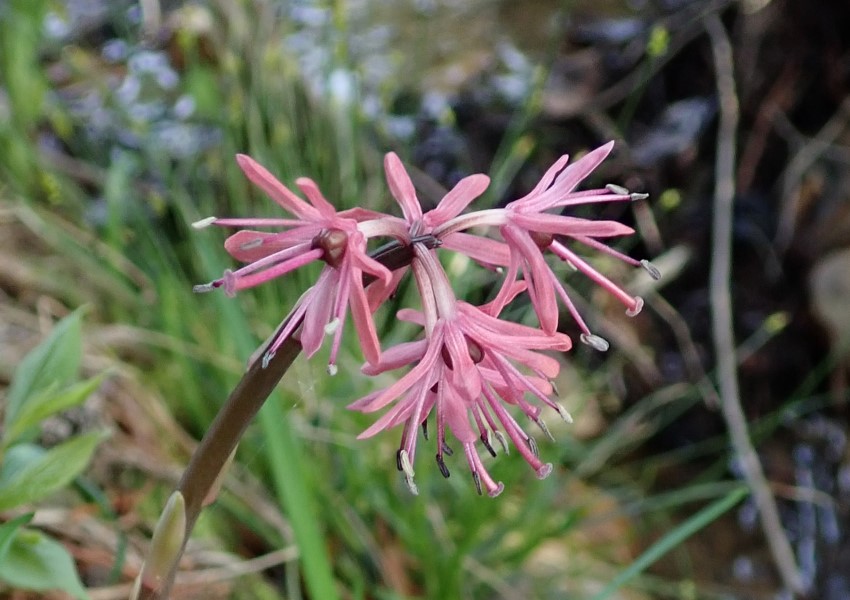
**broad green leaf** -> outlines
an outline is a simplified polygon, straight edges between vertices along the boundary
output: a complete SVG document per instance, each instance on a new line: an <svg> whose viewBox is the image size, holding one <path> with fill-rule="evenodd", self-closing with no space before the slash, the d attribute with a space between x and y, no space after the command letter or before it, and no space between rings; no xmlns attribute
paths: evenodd
<svg viewBox="0 0 850 600"><path fill-rule="evenodd" d="M24 525L30 522L35 513L27 513L0 525L0 565L3 564L5 555L12 543L19 528Z"/></svg>
<svg viewBox="0 0 850 600"><path fill-rule="evenodd" d="M42 457L46 452L45 448L33 443L21 443L13 446L3 455L3 459L0 463L0 491L4 490L15 476L19 472Z"/></svg>
<svg viewBox="0 0 850 600"><path fill-rule="evenodd" d="M16 371L8 392L4 425L7 431L14 427L22 406L26 401L52 385L62 388L72 383L78 373L81 357L81 323L82 309L79 309L60 321L46 338L22 360Z"/></svg>
<svg viewBox="0 0 850 600"><path fill-rule="evenodd" d="M42 391L34 396L27 399L19 409L13 423L9 428L3 441L3 446L7 448L13 444L25 431L37 425L46 418L54 414L81 404L99 387L105 378L105 374L72 385L58 392L55 385L50 385Z"/></svg>
<svg viewBox="0 0 850 600"><path fill-rule="evenodd" d="M2 476L3 485L0 489L0 511L24 504L28 504L39 500L70 483L74 478L84 470L97 444L106 436L106 432L91 432L73 438L45 452L19 468L10 476ZM16 450L16 446L10 450Z"/></svg>
<svg viewBox="0 0 850 600"><path fill-rule="evenodd" d="M77 598L85 599L89 597L80 580L73 561L66 549L61 544L41 533L30 529L21 529L13 539L4 560L0 562L0 578L15 588L41 591L48 590L62 590Z"/></svg>

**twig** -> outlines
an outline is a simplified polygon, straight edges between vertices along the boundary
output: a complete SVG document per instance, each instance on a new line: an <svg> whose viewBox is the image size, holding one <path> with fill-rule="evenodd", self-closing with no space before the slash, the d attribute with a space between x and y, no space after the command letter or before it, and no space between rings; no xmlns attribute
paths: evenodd
<svg viewBox="0 0 850 600"><path fill-rule="evenodd" d="M745 415L741 405L736 372L730 284L733 205L735 188L735 140L739 117L739 109L735 86L731 44L720 19L715 13L707 17L704 24L712 45L720 107L720 119L716 157L713 232L713 249L710 276L710 299L712 310L712 321L722 413L727 426L732 447L740 463L741 470L758 509L762 528L774 561L784 585L795 593L801 595L805 593L805 587L790 544L783 530L775 500L749 436Z"/></svg>

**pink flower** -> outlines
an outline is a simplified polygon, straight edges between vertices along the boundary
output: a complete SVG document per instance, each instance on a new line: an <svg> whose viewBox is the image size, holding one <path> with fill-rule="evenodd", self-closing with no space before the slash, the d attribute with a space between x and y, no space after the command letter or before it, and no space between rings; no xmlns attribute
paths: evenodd
<svg viewBox="0 0 850 600"><path fill-rule="evenodd" d="M264 358L266 363L285 340L300 326L300 340L306 355L311 356L318 350L325 335L333 335L328 371L335 372L335 364L348 306L367 361L377 362L381 354L370 307L363 285L363 274L367 273L389 285L392 276L387 268L367 255L366 239L375 236L407 237L407 233L397 219L359 208L337 212L321 193L314 181L302 177L295 182L309 201L309 205L281 183L261 165L248 156L239 154L236 160L246 176L295 218L245 218L227 219L209 218L195 223L196 227L215 225L227 227L271 227L283 230L276 232L241 230L226 239L225 248L233 257L248 264L238 270L225 272L222 277L207 284L195 287L195 291L202 292L221 287L230 295L282 276L310 262L321 260L326 263L316 284L302 296L293 309L287 324L272 342Z"/></svg>
<svg viewBox="0 0 850 600"><path fill-rule="evenodd" d="M366 438L398 425L404 426L397 461L412 491L416 492L413 467L419 427L427 434L428 416L433 412L436 425L436 459L442 475L450 476L444 457L453 453L447 439L450 434L460 443L478 491L497 496L504 488L488 472L478 452L478 441L495 457L494 437L507 453L510 441L541 479L549 474L553 466L540 460L536 444L507 409L512 406L549 433L540 417L542 405L552 407L567 421L570 415L551 398L560 363L542 351L564 352L571 348L570 337L557 331L559 297L582 329L581 341L604 351L606 341L590 333L559 279L546 262L547 252L572 265L623 302L629 314L636 314L643 304L596 270L572 249L573 242L611 255L659 275L649 262L634 260L610 248L600 240L631 233L633 229L613 221L596 221L559 214L566 207L588 203L636 200L645 197L614 186L579 192L574 190L612 150L609 143L568 166L567 155L558 160L529 194L503 207L464 212L488 187L489 178L480 174L463 178L431 211L423 212L410 177L396 154L388 153L384 163L388 187L401 209L402 218L360 209L337 212L310 178L295 180L307 201L294 194L251 158L239 154L236 159L247 177L291 215L285 218L204 219L195 226L249 227L233 234L224 244L228 252L246 265L196 289L205 292L220 287L229 294L264 283L319 259L325 264L316 283L299 299L269 345L263 360L265 365L284 341L297 334L308 357L314 355L326 335L333 335L328 371L334 373L344 322L349 309L367 362L362 371L369 376L407 366L411 368L393 384L357 400L349 407L367 413L386 410L360 437ZM423 326L423 339L400 344L382 353L371 314L394 292L408 270L413 273L421 302L421 312L403 308L397 316ZM448 250L460 252L489 268L505 268L505 279L492 302L477 307L458 300L436 254ZM538 329L498 319L505 306L526 291L541 324ZM386 246L368 255L367 242L380 237L395 241L392 270L374 258L387 250ZM255 227L271 227L276 231L255 231ZM497 230L501 240L486 236Z"/></svg>
<svg viewBox="0 0 850 600"><path fill-rule="evenodd" d="M436 459L443 476L450 476L443 456L452 453L446 439L448 429L461 444L479 493L484 488L492 497L500 494L504 486L492 479L474 446L479 441L495 456L492 440L494 435L507 452L507 436L540 478L547 477L553 466L538 459L536 444L504 407L513 404L548 433L540 417L540 408L524 399L528 393L570 420L564 408L549 398L553 390L550 380L558 374L559 364L554 358L539 354L539 350L567 351L571 345L569 337L558 333L550 335L537 329L497 319L486 311L455 299L442 268L431 250L416 247L413 268L423 300L423 313L401 310L398 317L420 323L425 329L425 339L400 344L384 352L379 363L364 366L364 373L371 375L413 364L412 369L386 389L374 392L348 406L363 412L378 411L394 403L393 407L358 437L365 438L403 423L404 427L397 461L411 489L416 494L413 467L419 426L425 428L428 414L434 411L437 429ZM524 286L514 286L515 293Z"/></svg>
<svg viewBox="0 0 850 600"><path fill-rule="evenodd" d="M639 200L646 198L646 194L633 194L618 186L610 185L604 188L578 192L574 190L604 159L612 151L612 141L567 166L568 156L563 156L548 170L534 189L524 197L507 204L505 208L486 210L453 217L434 229L433 234L439 238L447 234L478 226L497 226L508 250L507 269L503 284L492 305L493 314L498 314L512 297L511 286L521 272L528 287L528 294L543 330L548 333L555 332L558 322L557 298L561 299L582 331L581 340L599 350L607 350L608 344L603 338L592 334L567 293L559 277L547 264L545 254L547 250L587 276L622 302L630 316L636 315L643 307L643 299L629 294L597 270L566 245L568 239L593 249L616 257L634 266L644 266L656 279L660 273L647 261L637 261L603 244L599 239L631 234L634 229L614 221L598 221L549 213L545 211L590 203Z"/></svg>

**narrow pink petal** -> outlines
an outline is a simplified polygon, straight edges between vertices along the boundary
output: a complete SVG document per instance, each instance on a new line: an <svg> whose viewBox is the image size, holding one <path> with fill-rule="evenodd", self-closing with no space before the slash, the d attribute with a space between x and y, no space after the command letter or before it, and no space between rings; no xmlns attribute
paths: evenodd
<svg viewBox="0 0 850 600"><path fill-rule="evenodd" d="M351 262L354 267L363 272L371 274L383 282L384 286L390 286L393 276L391 271L381 263L370 257L362 250L353 250L350 245L347 251L347 257Z"/></svg>
<svg viewBox="0 0 850 600"><path fill-rule="evenodd" d="M403 394L420 380L431 379L440 354L442 343L442 331L439 324L434 330L434 336L430 339L425 353L419 363L403 376L372 399L372 403L358 408L363 412L373 412L382 408L390 403Z"/></svg>
<svg viewBox="0 0 850 600"><path fill-rule="evenodd" d="M389 215L368 209L359 207L354 207L336 213L336 217L341 218L351 219L359 222L388 218Z"/></svg>
<svg viewBox="0 0 850 600"><path fill-rule="evenodd" d="M328 365L336 365L338 353L340 347L352 291L352 285L355 280L362 289L362 275L359 271L350 269L350 262L344 259L342 268L337 269L339 273L339 279L336 285L336 297L329 322L335 322L335 330L332 334L332 340L329 355ZM352 306L352 315L355 310Z"/></svg>
<svg viewBox="0 0 850 600"><path fill-rule="evenodd" d="M410 224L420 220L422 216L422 210L416 195L414 186L401 161L395 153L391 152L385 156L384 164L388 185L393 196L401 207L405 220Z"/></svg>
<svg viewBox="0 0 850 600"><path fill-rule="evenodd" d="M504 296L504 303L501 307L496 304L495 300L478 307L481 312L493 317L497 317L505 305L511 302L521 293L527 289L527 283L524 281L512 281L506 280L502 287L505 291Z"/></svg>
<svg viewBox="0 0 850 600"><path fill-rule="evenodd" d="M612 141L595 149L562 170L552 185L547 189L533 192L522 199L508 205L514 208L525 211L542 211L554 206L568 194L572 192L584 179L604 161L613 148L614 142Z"/></svg>
<svg viewBox="0 0 850 600"><path fill-rule="evenodd" d="M569 159L569 155L565 154L560 157L545 173L544 175L534 188L524 197L508 204L510 206L528 200L535 198L549 188L557 176L563 169Z"/></svg>
<svg viewBox="0 0 850 600"><path fill-rule="evenodd" d="M428 389L437 381L437 373L429 379L418 382L402 400L376 421L367 429L358 435L356 439L366 439L384 430L394 427L404 421L411 420L410 424L414 427L418 427L421 423L427 408L428 396ZM408 445L408 452L412 456L416 436L410 436L411 440L405 440Z"/></svg>
<svg viewBox="0 0 850 600"><path fill-rule="evenodd" d="M310 202L319 212L324 218L333 219L336 215L336 211L333 205L324 197L316 183L311 179L304 177L296 179L296 184L305 195Z"/></svg>
<svg viewBox="0 0 850 600"><path fill-rule="evenodd" d="M251 288L281 276L294 270L321 257L322 251L318 249L300 253L291 259L276 263L271 267L258 271L254 272L257 265L263 260L250 264L230 274L234 281L233 291Z"/></svg>
<svg viewBox="0 0 850 600"><path fill-rule="evenodd" d="M306 223L302 220L298 219L264 218L223 218L215 220L212 224L217 226L226 227L291 227L300 226Z"/></svg>
<svg viewBox="0 0 850 600"><path fill-rule="evenodd" d="M463 253L479 263L490 266L507 266L510 262L510 254L509 247L502 242L477 235L459 232L454 232L442 238L441 248L447 249Z"/></svg>
<svg viewBox="0 0 850 600"><path fill-rule="evenodd" d="M450 386L443 386L446 388L438 405L438 410L441 410L447 424L456 438L465 445L473 443L478 440L478 436L471 426L466 401Z"/></svg>
<svg viewBox="0 0 850 600"><path fill-rule="evenodd" d="M236 159L240 167L247 177L251 181L260 188L284 209L304 220L317 220L320 216L319 212L301 199L279 181L264 167L247 155L237 154Z"/></svg>
<svg viewBox="0 0 850 600"><path fill-rule="evenodd" d="M414 309L405 308L399 310L396 315L397 319L401 321L413 323L425 327L425 317L422 312Z"/></svg>
<svg viewBox="0 0 850 600"><path fill-rule="evenodd" d="M413 403L408 401L406 397L386 412L369 427L357 436L357 440L367 439L383 431L396 426L409 418L415 407ZM411 390L410 395L414 394L416 390Z"/></svg>
<svg viewBox="0 0 850 600"><path fill-rule="evenodd" d="M523 266L524 275L529 287L528 291L544 333L550 334L554 333L557 327L558 319L558 310L554 291L549 283L547 274L550 270L543 257L540 250L527 232L513 226L506 226L501 229L503 235L508 243L521 254L525 262Z"/></svg>
<svg viewBox="0 0 850 600"><path fill-rule="evenodd" d="M283 236L278 233L243 230L235 233L228 237L224 244L225 250L234 258L243 262L252 262L289 248L294 247L311 239L300 235L296 236Z"/></svg>
<svg viewBox="0 0 850 600"><path fill-rule="evenodd" d="M578 160L566 167L557 178L555 185L561 187L561 193L571 192L592 172L607 158L614 146L614 141L612 140L588 153Z"/></svg>
<svg viewBox="0 0 850 600"><path fill-rule="evenodd" d="M535 214L516 213L511 216L511 223L517 227L530 231L564 235L568 236L607 237L626 235L634 233L633 229L616 221L600 221L545 213Z"/></svg>
<svg viewBox="0 0 850 600"><path fill-rule="evenodd" d="M489 184L490 180L488 176L481 174L476 174L464 178L456 184L452 190L447 193L439 203L437 207L424 215L424 221L429 227L433 228L459 215L468 205L485 191Z"/></svg>
<svg viewBox="0 0 850 600"><path fill-rule="evenodd" d="M329 266L325 266L311 294L311 300L308 304L300 334L301 343L306 356L310 357L317 352L320 347L325 334L325 327L329 322L333 304L333 295L337 288L339 277L338 271Z"/></svg>
<svg viewBox="0 0 850 600"><path fill-rule="evenodd" d="M382 279L378 279L369 284L366 288L366 293L369 305L371 311L374 312L395 292L401 280L407 272L409 267L405 266L392 272L392 276L388 285Z"/></svg>
<svg viewBox="0 0 850 600"><path fill-rule="evenodd" d="M366 293L362 285L362 276L357 268L350 283L350 294L349 303L353 322L365 357L367 362L375 364L380 360L381 352L376 330Z"/></svg>
<svg viewBox="0 0 850 600"><path fill-rule="evenodd" d="M421 359L427 349L428 340L423 339L411 342L405 342L395 345L383 352L379 361L375 363L365 365L361 368L361 372L369 376L374 376L384 372L396 369L406 365L411 364Z"/></svg>
<svg viewBox="0 0 850 600"><path fill-rule="evenodd" d="M481 382L476 368L470 356L470 351L466 340L458 327L450 324L445 329L444 345L452 361L452 372L451 377L455 386L465 394L465 400L472 402L480 393Z"/></svg>
<svg viewBox="0 0 850 600"><path fill-rule="evenodd" d="M519 268L520 257L515 252L511 254L511 259L501 287L496 296L489 304L489 310L494 314L499 314L509 302L515 298L515 284Z"/></svg>
<svg viewBox="0 0 850 600"><path fill-rule="evenodd" d="M546 334L538 328L531 327L510 321L505 321L494 317L480 309L464 302L460 302L458 308L460 313L469 320L468 327L477 335L484 337L484 343L488 346L492 346L500 349L518 344L529 348L559 351L568 351L571 347L570 337L563 333Z"/></svg>

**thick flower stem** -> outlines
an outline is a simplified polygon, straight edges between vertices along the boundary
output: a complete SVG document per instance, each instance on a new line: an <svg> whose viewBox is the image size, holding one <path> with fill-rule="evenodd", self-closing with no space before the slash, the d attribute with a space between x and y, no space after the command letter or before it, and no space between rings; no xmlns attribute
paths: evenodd
<svg viewBox="0 0 850 600"><path fill-rule="evenodd" d="M220 410L193 454L176 490L181 493L185 502L185 531L182 548L174 557L167 575L163 574L160 585L155 589L143 585L138 586L133 600L162 600L168 598L175 578L179 560L205 502L247 427L289 368L301 350L300 342L289 337L270 358L264 367L262 358L253 361ZM412 258L411 247L393 241L374 252L372 256L392 271L409 264ZM430 236L416 240L431 248L439 244L437 240ZM285 327L289 321L284 321L280 327ZM257 356L263 356L264 351Z"/></svg>

